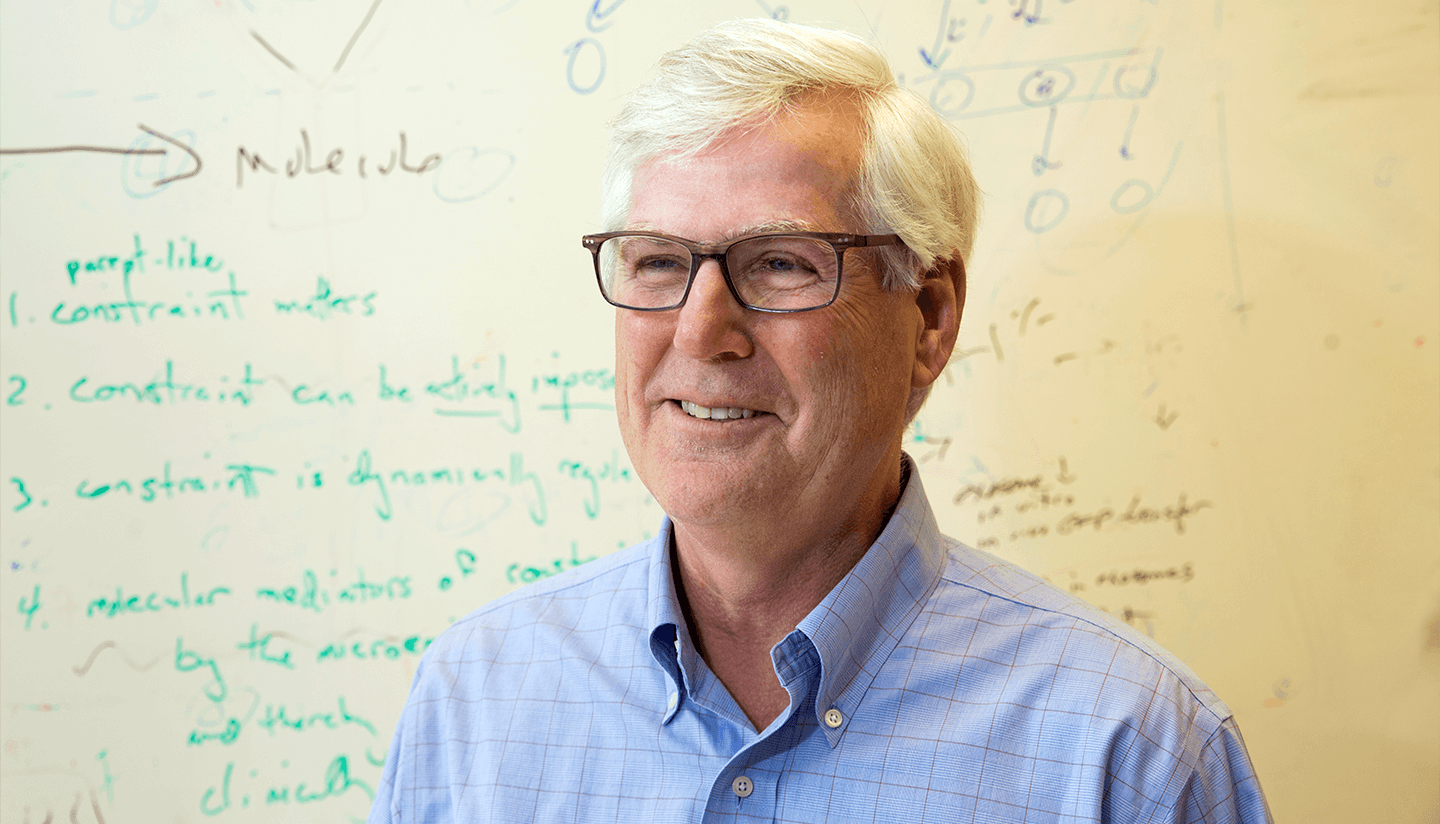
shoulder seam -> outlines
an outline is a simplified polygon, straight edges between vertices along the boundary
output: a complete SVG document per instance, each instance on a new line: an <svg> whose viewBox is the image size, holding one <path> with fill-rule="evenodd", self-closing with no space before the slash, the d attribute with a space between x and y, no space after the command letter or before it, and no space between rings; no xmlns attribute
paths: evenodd
<svg viewBox="0 0 1440 824"><path fill-rule="evenodd" d="M997 598L1030 609L1075 620L1100 631L1131 648L1140 652L1167 672L1184 688L1204 711L1217 722L1216 728L1207 739L1207 743L1219 732L1225 721L1233 718L1233 713L1221 714L1215 710L1212 703L1223 701L1210 689L1211 701L1203 700L1191 686L1188 679L1152 651L1100 624L1086 617L1026 602L1010 596L990 591L971 584L955 580L942 571L940 580L980 593L988 597Z"/></svg>
<svg viewBox="0 0 1440 824"><path fill-rule="evenodd" d="M576 580L556 586L552 578L548 587L542 582L534 582L500 596L474 610L455 623L459 624L521 602L547 597L589 584L602 575L624 569L637 563L648 562L648 554L640 553L635 557L617 564L609 569L595 570L593 574L581 576Z"/></svg>

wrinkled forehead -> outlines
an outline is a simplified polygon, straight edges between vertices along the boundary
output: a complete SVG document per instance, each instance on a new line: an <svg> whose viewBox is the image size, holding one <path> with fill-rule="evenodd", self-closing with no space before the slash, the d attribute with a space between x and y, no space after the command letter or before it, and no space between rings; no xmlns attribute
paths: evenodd
<svg viewBox="0 0 1440 824"><path fill-rule="evenodd" d="M722 234L693 240L712 242L759 232L793 230L826 231L861 231L852 218L865 158L864 129L856 106L824 96L764 118L755 118L724 130L701 149L660 153L636 165L631 180L631 208L625 222L627 228L668 231L651 220L651 203L662 193L667 207L699 213L724 229Z"/></svg>
<svg viewBox="0 0 1440 824"><path fill-rule="evenodd" d="M802 151L808 161L852 175L860 169L865 158L868 127L863 98L857 91L846 89L814 89L794 94L774 110L755 113L714 131L707 139L674 153L654 155L649 160L675 159L721 150L729 144L764 135Z"/></svg>

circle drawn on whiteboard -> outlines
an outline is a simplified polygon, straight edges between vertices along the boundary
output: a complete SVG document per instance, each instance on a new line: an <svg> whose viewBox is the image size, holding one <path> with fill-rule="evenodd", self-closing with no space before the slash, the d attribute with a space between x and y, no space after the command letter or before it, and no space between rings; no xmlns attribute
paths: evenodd
<svg viewBox="0 0 1440 824"><path fill-rule="evenodd" d="M112 25L119 30L125 30L133 28L145 22L151 17L158 6L158 0L111 0L109 18Z"/></svg>
<svg viewBox="0 0 1440 824"><path fill-rule="evenodd" d="M507 150L492 147L483 149L475 146L466 146L452 150L444 156L435 172L432 187L437 197L446 203L463 203L482 197L497 188L510 174L516 164L516 157Z"/></svg>
<svg viewBox="0 0 1440 824"><path fill-rule="evenodd" d="M582 38L564 49L568 59L566 71L567 79L572 90L581 95L587 95L595 91L604 80L606 68L606 58L604 50L600 43L592 38ZM590 60L585 61L586 76L593 71L594 79L587 84L577 81L577 63L583 51L587 51L586 47L590 47L598 58L598 68L590 68Z"/></svg>
<svg viewBox="0 0 1440 824"><path fill-rule="evenodd" d="M472 491L461 490L449 497L441 506L436 517L435 528L451 538L465 537L481 529L504 513L513 502L509 495L496 490L485 492L476 489Z"/></svg>
<svg viewBox="0 0 1440 824"><path fill-rule="evenodd" d="M189 154L175 151L168 151L160 155L137 153L150 149L167 148L165 143L149 132L139 135L128 147L134 154L122 155L121 182L127 195L134 199L147 199L167 189L169 182L191 176L199 169L192 156L197 137L193 131L186 129L174 133L168 136L172 143L185 146L192 150ZM175 160L179 161L178 168L171 168Z"/></svg>
<svg viewBox="0 0 1440 824"><path fill-rule="evenodd" d="M973 80L962 70L941 73L930 94L930 103L943 117L952 117L964 111L973 100L976 90ZM952 101L961 94L961 89L953 83L963 84L963 98L957 103Z"/></svg>
<svg viewBox="0 0 1440 824"><path fill-rule="evenodd" d="M1064 66L1042 67L1026 75L1020 85L1018 92L1021 101L1027 106L1036 107L1052 105L1063 101L1070 93L1076 82L1076 75Z"/></svg>
<svg viewBox="0 0 1440 824"><path fill-rule="evenodd" d="M1152 64L1137 66L1132 65L1122 66L1116 69L1113 79L1113 85L1117 97L1124 99L1141 99L1148 96L1158 77L1157 68Z"/></svg>
<svg viewBox="0 0 1440 824"><path fill-rule="evenodd" d="M1122 184L1114 193L1110 201L1111 208L1119 214L1130 214L1138 211L1149 205L1155 195L1151 186L1143 180L1131 179ZM1128 193L1136 189L1140 190L1139 198L1134 198Z"/></svg>
<svg viewBox="0 0 1440 824"><path fill-rule="evenodd" d="M1031 198L1026 208L1024 219L1026 228L1033 233L1042 234L1056 227L1068 214L1069 204L1068 197L1061 191L1054 189L1047 189L1036 192Z"/></svg>

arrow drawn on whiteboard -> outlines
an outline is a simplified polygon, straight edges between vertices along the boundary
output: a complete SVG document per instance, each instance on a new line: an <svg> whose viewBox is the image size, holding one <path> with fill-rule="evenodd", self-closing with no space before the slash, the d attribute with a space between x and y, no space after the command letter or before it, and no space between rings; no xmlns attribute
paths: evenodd
<svg viewBox="0 0 1440 824"><path fill-rule="evenodd" d="M12 149L0 148L0 155L27 155L73 153L88 153L128 155L164 155L172 149L167 148L145 149L121 148L79 144L71 144L62 146ZM156 180L153 185L156 187L192 177L198 174L202 166L201 158L193 149L169 136L141 124L136 124L139 129L165 142L182 150L194 160L195 167L189 171Z"/></svg>

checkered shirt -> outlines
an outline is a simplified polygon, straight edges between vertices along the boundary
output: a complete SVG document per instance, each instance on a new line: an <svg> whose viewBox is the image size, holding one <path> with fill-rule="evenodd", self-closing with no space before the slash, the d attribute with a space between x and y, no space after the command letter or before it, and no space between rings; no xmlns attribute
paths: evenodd
<svg viewBox="0 0 1440 824"><path fill-rule="evenodd" d="M1184 665L1129 627L1006 562L940 535L917 473L911 472L898 508L863 559L772 652L775 671L790 696L789 708L758 733L692 644L673 585L669 520L654 539L503 597L464 618L439 637L422 659L385 764L369 822L904 822L1270 822L1270 813L1230 709Z"/></svg>

